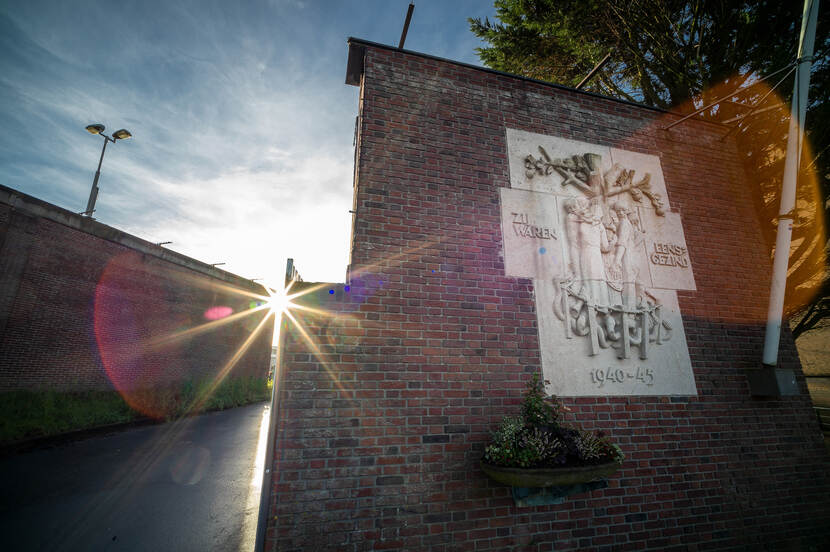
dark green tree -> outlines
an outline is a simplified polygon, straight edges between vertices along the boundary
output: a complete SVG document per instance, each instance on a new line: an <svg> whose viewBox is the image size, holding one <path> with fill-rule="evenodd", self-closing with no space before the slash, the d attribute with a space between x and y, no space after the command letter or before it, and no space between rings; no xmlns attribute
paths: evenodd
<svg viewBox="0 0 830 552"><path fill-rule="evenodd" d="M700 118L732 124L744 156L746 174L770 251L774 245L794 72L788 72L795 60L803 7L802 2L705 0L628 0L621 2L593 0L495 0L497 21L470 18L471 31L490 46L476 49L483 63L490 68L575 87L608 52L611 58L583 89L682 113L693 111L732 91L740 92L700 114ZM830 51L829 12L825 3L818 20L806 129L808 147L804 148L799 178L798 219L794 228L786 306L796 336L830 321L830 273L827 266L828 244L824 224L830 214L830 68L826 54ZM774 94L765 95L775 83L779 83Z"/></svg>

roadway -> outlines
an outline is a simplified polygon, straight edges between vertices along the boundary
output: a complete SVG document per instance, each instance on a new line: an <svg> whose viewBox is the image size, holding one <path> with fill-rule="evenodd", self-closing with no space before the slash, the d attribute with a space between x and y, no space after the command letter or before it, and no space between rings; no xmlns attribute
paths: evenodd
<svg viewBox="0 0 830 552"><path fill-rule="evenodd" d="M264 402L164 424L132 428L53 447L0 458L0 531L3 550L233 551L253 549L258 511L263 451L268 410Z"/></svg>

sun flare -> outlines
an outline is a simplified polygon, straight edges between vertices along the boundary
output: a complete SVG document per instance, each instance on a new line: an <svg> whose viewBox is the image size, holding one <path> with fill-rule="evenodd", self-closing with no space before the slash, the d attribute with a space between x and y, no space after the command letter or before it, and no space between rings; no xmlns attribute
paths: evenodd
<svg viewBox="0 0 830 552"><path fill-rule="evenodd" d="M277 289L267 288L269 296L266 303L269 310L269 315L273 314L278 320L280 316L294 306L291 301L296 295L289 295L289 291L292 286L293 282L286 287Z"/></svg>

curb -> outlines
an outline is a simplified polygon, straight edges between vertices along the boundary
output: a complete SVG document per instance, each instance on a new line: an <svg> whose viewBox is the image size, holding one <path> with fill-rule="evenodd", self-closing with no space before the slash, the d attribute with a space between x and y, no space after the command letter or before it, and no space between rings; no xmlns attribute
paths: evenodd
<svg viewBox="0 0 830 552"><path fill-rule="evenodd" d="M53 435L32 437L0 444L0 458L39 449L56 447L77 441L110 433L114 433L133 428L164 423L166 420L143 417L127 422L110 424L81 429Z"/></svg>
<svg viewBox="0 0 830 552"><path fill-rule="evenodd" d="M192 417L268 402L268 398L228 408L208 410L187 415L171 420L164 418L160 419L141 417L128 422L110 424L75 430L69 432L46 436L38 436L0 444L0 458L41 449L57 447L77 441L112 433L116 433L130 429L146 426L168 423L187 417Z"/></svg>

